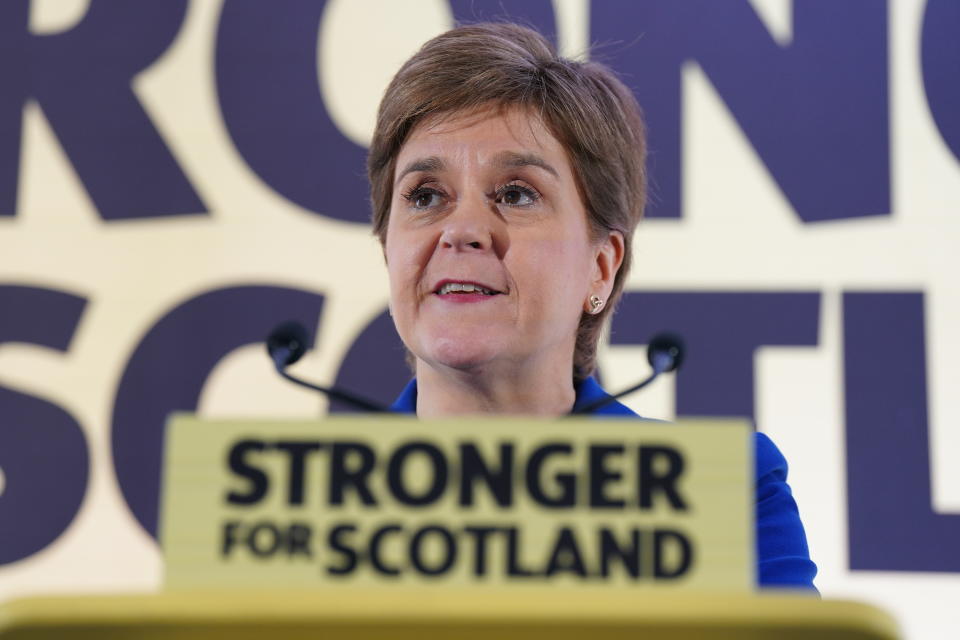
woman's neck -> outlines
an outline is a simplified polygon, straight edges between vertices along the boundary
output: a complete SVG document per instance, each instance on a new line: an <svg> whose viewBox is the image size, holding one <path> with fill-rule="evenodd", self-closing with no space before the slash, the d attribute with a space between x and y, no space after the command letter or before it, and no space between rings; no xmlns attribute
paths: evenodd
<svg viewBox="0 0 960 640"><path fill-rule="evenodd" d="M508 371L497 371L492 367L481 370L463 371L437 368L421 361L417 361L417 403L416 412L419 417L440 417L464 415L489 414L550 416L564 415L572 409L576 396L572 379L572 362L565 365L528 367L524 370L511 366Z"/></svg>

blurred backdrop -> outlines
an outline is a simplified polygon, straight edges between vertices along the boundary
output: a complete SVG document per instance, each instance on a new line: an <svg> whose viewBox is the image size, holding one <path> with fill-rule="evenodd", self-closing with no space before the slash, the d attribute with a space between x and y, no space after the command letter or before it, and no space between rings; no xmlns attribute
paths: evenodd
<svg viewBox="0 0 960 640"><path fill-rule="evenodd" d="M364 160L380 95L394 72L424 41L461 21L505 17L538 27L568 56L604 60L637 92L650 126L651 207L639 231L629 289L601 348L601 377L611 390L630 384L648 372L642 347L653 332L668 328L686 336L690 351L684 372L628 402L642 414L667 419L685 415L749 416L784 449L824 596L860 598L890 608L913 638L952 638L960 619L960 404L953 386L960 377L960 7L954 0L404 0L4 0L0 5L0 600L33 593L155 590L163 570L155 535L163 423L173 409L217 416L310 417L344 409L276 378L260 342L276 322L297 317L312 331L315 348L294 371L389 401L409 376L386 310L387 286L380 248L370 234Z"/></svg>

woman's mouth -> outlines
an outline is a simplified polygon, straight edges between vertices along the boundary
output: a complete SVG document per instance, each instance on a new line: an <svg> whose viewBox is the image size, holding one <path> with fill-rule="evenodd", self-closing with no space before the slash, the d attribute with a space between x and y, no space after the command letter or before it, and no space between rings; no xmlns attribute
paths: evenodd
<svg viewBox="0 0 960 640"><path fill-rule="evenodd" d="M499 292L473 283L448 282L442 285L436 292L438 295L457 294L478 294L490 296L499 294Z"/></svg>
<svg viewBox="0 0 960 640"><path fill-rule="evenodd" d="M433 292L443 300L451 302L477 302L489 300L503 293L489 286L474 282L446 280L440 282Z"/></svg>

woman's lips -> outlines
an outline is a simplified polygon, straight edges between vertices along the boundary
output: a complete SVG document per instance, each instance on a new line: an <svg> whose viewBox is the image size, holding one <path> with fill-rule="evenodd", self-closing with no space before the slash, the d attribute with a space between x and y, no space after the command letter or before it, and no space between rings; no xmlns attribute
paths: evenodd
<svg viewBox="0 0 960 640"><path fill-rule="evenodd" d="M444 279L438 282L434 288L434 295L445 302L464 304L486 302L490 301L500 296L501 292L487 284L469 280Z"/></svg>
<svg viewBox="0 0 960 640"><path fill-rule="evenodd" d="M462 280L444 279L435 284L432 290L435 294L445 297L449 295L467 296L468 295L482 295L488 297L493 297L502 293L502 292L493 286L478 282L469 280Z"/></svg>

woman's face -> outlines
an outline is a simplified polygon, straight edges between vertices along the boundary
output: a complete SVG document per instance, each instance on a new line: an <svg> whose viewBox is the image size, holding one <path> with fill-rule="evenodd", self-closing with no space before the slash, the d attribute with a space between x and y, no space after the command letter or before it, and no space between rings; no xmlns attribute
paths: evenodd
<svg viewBox="0 0 960 640"><path fill-rule="evenodd" d="M615 233L597 243L591 240L586 215L565 150L538 118L530 117L525 110L493 110L422 123L411 134L398 155L385 251L391 286L391 310L401 338L418 359L435 367L479 372L496 371L501 365L545 371L542 367L563 367L570 372L578 322L591 294L607 299L623 253L623 239Z"/></svg>

